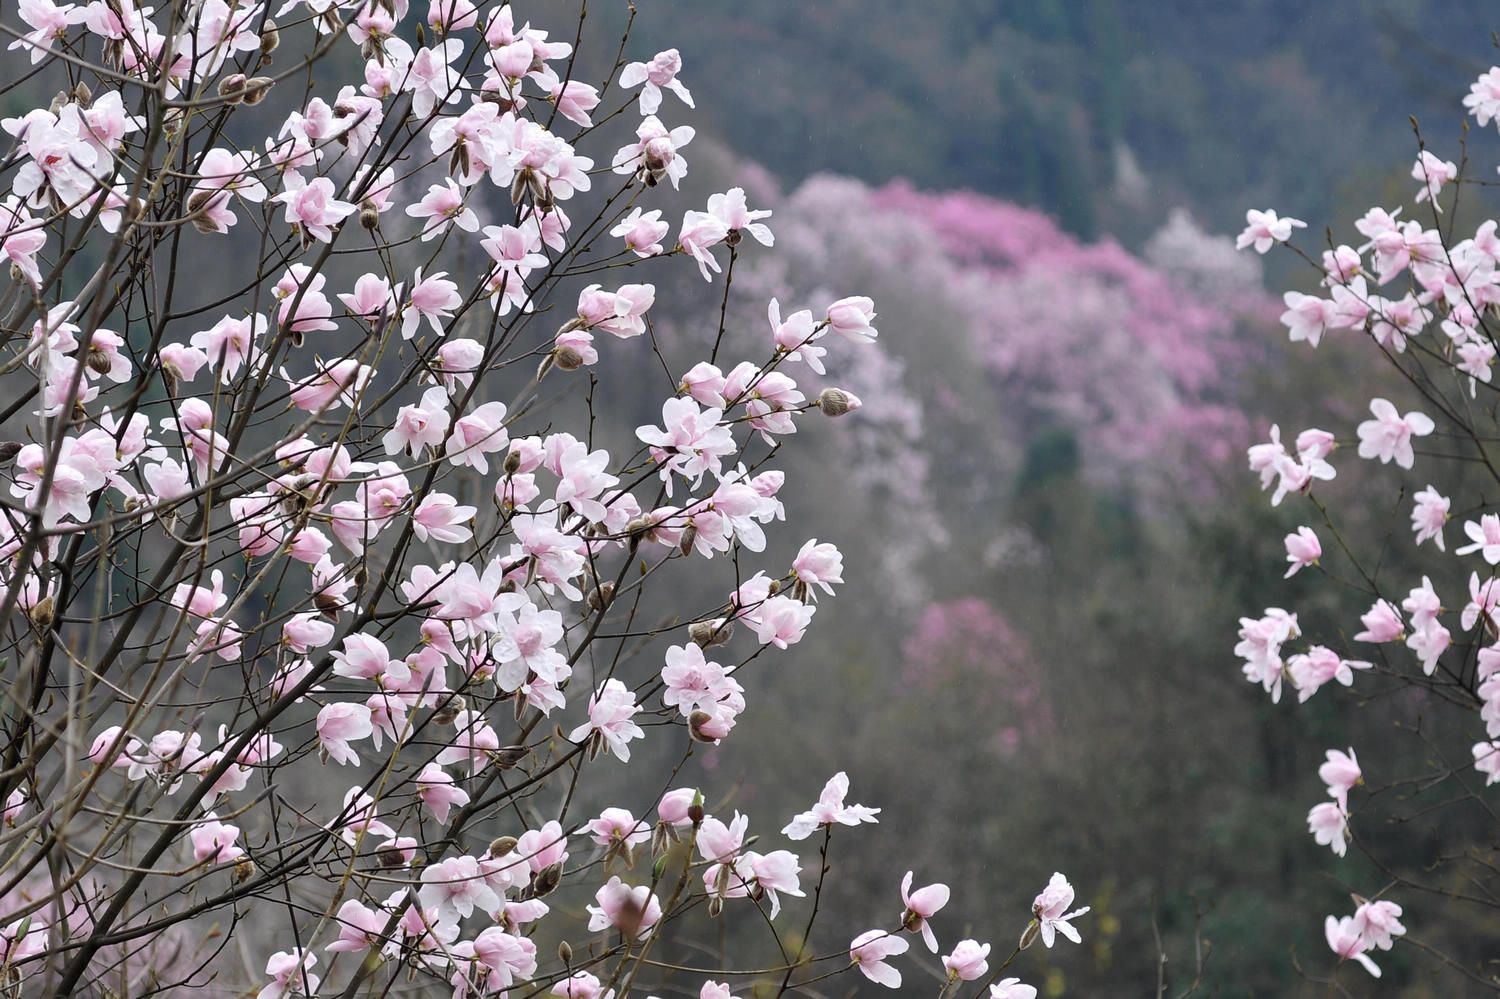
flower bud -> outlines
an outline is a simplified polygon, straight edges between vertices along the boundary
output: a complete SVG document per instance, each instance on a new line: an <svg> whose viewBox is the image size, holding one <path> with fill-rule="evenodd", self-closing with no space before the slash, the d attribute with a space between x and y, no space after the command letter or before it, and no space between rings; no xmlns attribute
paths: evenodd
<svg viewBox="0 0 1500 999"><path fill-rule="evenodd" d="M90 88L81 80L75 84L72 93L72 97L73 101L86 109L90 107L92 102L92 96Z"/></svg>
<svg viewBox="0 0 1500 999"><path fill-rule="evenodd" d="M527 176L530 170L522 170L515 175L511 184L510 197L513 206L519 205L528 186L528 181Z"/></svg>
<svg viewBox="0 0 1500 999"><path fill-rule="evenodd" d="M404 867L405 863L401 850L393 844L383 844L377 851L378 862L382 868L392 870Z"/></svg>
<svg viewBox="0 0 1500 999"><path fill-rule="evenodd" d="M13 461L14 459L24 447L20 442L10 441L0 442L0 463L7 463Z"/></svg>
<svg viewBox="0 0 1500 999"><path fill-rule="evenodd" d="M566 371L576 370L583 365L583 357L577 349L568 345L564 345L555 349L553 354L557 368Z"/></svg>
<svg viewBox="0 0 1500 999"><path fill-rule="evenodd" d="M689 638L702 649L706 649L725 645L733 635L735 627L733 621L720 620L696 622L689 626Z"/></svg>
<svg viewBox="0 0 1500 999"><path fill-rule="evenodd" d="M1033 919L1028 925L1019 942L1018 949L1023 950L1029 947L1036 939L1039 934L1040 924L1038 920Z"/></svg>
<svg viewBox="0 0 1500 999"><path fill-rule="evenodd" d="M571 965L572 953L572 949L566 940L559 942L557 949L557 955L559 960L565 967Z"/></svg>
<svg viewBox="0 0 1500 999"><path fill-rule="evenodd" d="M432 719L434 723L442 725L452 724L456 719L458 713L466 709L466 699L461 695L454 695L448 702L435 713Z"/></svg>
<svg viewBox="0 0 1500 999"><path fill-rule="evenodd" d="M536 874L533 889L534 896L539 898L544 897L556 889L560 883L562 872L562 863L554 863Z"/></svg>
<svg viewBox="0 0 1500 999"><path fill-rule="evenodd" d="M49 595L44 597L31 608L29 617L39 628L45 629L49 627L53 621L55 604L53 596Z"/></svg>
<svg viewBox="0 0 1500 999"><path fill-rule="evenodd" d="M275 83L274 79L267 77L253 77L246 80L243 100L246 105L253 106L261 102Z"/></svg>
<svg viewBox="0 0 1500 999"><path fill-rule="evenodd" d="M521 745L504 746L494 752L493 756L496 764L502 770L512 769L530 754L529 748ZM518 698L518 703L522 703Z"/></svg>
<svg viewBox="0 0 1500 999"><path fill-rule="evenodd" d="M232 105L242 103L247 78L242 73L235 73L221 79L217 87L218 96L225 98L227 103Z"/></svg>
<svg viewBox="0 0 1500 999"><path fill-rule="evenodd" d="M606 581L590 589L587 595L588 606L595 611L601 610L609 604L613 598L616 585L611 581Z"/></svg>
<svg viewBox="0 0 1500 999"><path fill-rule="evenodd" d="M368 231L374 231L378 229L380 224L380 217L378 209L373 201L365 198L359 209L359 224Z"/></svg>
<svg viewBox="0 0 1500 999"><path fill-rule="evenodd" d="M518 844L518 839L513 836L501 836L490 843L488 850L489 856L498 859L511 853Z"/></svg>
<svg viewBox="0 0 1500 999"><path fill-rule="evenodd" d="M713 721L713 715L700 709L695 709L689 716L689 724L690 736L693 741L704 743L714 743L716 739L704 733L703 728Z"/></svg>
<svg viewBox="0 0 1500 999"><path fill-rule="evenodd" d="M821 392L816 403L825 415L829 417L838 417L858 409L863 404L857 397L841 389L833 387L828 387Z"/></svg>
<svg viewBox="0 0 1500 999"><path fill-rule="evenodd" d="M260 53L268 57L279 47L280 39L278 27L272 20L267 19L264 23L259 42Z"/></svg>
<svg viewBox="0 0 1500 999"><path fill-rule="evenodd" d="M59 116L64 108L71 102L69 93L66 91L58 91L52 100L49 106L49 112L54 116Z"/></svg>
<svg viewBox="0 0 1500 999"><path fill-rule="evenodd" d="M233 880L233 884L238 885L245 883L255 874L256 869L254 863L249 858L244 858L237 863L234 869Z"/></svg>
<svg viewBox="0 0 1500 999"><path fill-rule="evenodd" d="M679 550L682 555L686 556L692 553L696 539L697 530L695 525L689 524L682 533L679 544Z"/></svg>

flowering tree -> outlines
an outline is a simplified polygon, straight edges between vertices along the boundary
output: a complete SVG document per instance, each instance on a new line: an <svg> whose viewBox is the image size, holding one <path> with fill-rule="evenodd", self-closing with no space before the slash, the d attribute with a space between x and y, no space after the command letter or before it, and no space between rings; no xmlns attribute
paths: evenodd
<svg viewBox="0 0 1500 999"><path fill-rule="evenodd" d="M1364 727L1369 743L1330 748L1317 772L1327 795L1307 813L1310 835L1340 858L1338 878L1352 889L1347 907L1325 917L1325 937L1336 959L1302 969L1317 980L1338 981L1345 961L1378 978L1396 941L1404 940L1477 989L1500 988L1477 929L1495 924L1497 829L1490 786L1500 780L1500 520L1495 512L1497 412L1493 369L1500 288L1498 222L1470 220L1484 183L1472 179L1466 150L1456 163L1432 153L1418 137L1413 204L1390 210L1372 208L1354 223L1358 246L1332 242L1320 253L1297 248L1292 240L1304 222L1252 209L1238 245L1262 253L1284 242L1316 268L1320 286L1310 294L1288 290L1282 320L1292 341L1316 349L1326 340L1357 337L1386 367L1360 405L1365 417L1346 413L1334 429L1270 430L1269 440L1249 449L1249 462L1274 505L1300 503L1302 523L1284 539L1288 578L1317 572L1339 588L1344 599L1311 598L1297 611L1274 607L1242 620L1237 647L1245 676L1278 702L1285 694L1306 703L1324 688L1354 687L1362 705L1382 705L1381 728ZM1500 67L1482 75L1463 102L1483 127L1500 115ZM1345 446L1374 468L1336 467L1333 460ZM1399 965L1411 961L1404 945L1390 955Z"/></svg>
<svg viewBox="0 0 1500 999"><path fill-rule="evenodd" d="M687 171L692 128L664 124L693 103L675 49L638 63L619 56L592 85L575 57L587 18L562 42L503 4L435 0L420 19L398 1L135 4L25 2L5 29L23 82L60 88L51 103L8 119L0 247L11 266L3 306L7 498L0 519L4 718L0 728L0 978L9 994L144 996L224 981L268 999L294 995L543 993L591 999L687 981L706 999L762 982L779 993L852 971L894 988L911 931L936 955L946 886L892 888L889 912L845 914L847 947L811 949L834 827L874 822L880 809L847 803L848 777L835 773L817 803L762 841L719 806L728 790L683 782L695 746L729 738L767 661L801 641L823 595L844 582L840 550L810 538L790 565L754 566L783 510L775 450L811 410L840 418L862 400L831 384L809 399L795 377L828 351L855 350L878 337L871 298L832 296L746 337L724 322L731 282L722 281L711 348L677 357L652 334L655 285L607 273L694 267L707 280L774 236L736 187L685 213L674 240L663 207ZM1079 939L1071 885L1054 874L1002 963L976 940L951 941L935 979L948 994L973 981L999 999L1035 994L1002 971L1031 940ZM630 429L593 406L613 352L658 357L660 421ZM669 962L666 949L743 909L744 957ZM600 170L589 155L615 118L639 122Z"/></svg>

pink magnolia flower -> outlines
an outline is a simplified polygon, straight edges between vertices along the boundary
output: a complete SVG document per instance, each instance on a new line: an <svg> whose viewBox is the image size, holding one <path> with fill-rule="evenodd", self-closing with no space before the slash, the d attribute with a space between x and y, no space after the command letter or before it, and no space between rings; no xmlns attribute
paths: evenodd
<svg viewBox="0 0 1500 999"><path fill-rule="evenodd" d="M1392 641L1402 637L1404 633L1404 624L1397 608L1388 601L1382 599L1377 601L1361 618L1366 630L1356 634L1353 640L1377 643L1382 643Z"/></svg>
<svg viewBox="0 0 1500 999"><path fill-rule="evenodd" d="M436 908L439 924L454 924L471 915L476 907L487 913L498 911L502 901L485 879L485 874L475 857L464 855L438 862L423 869L419 897L423 906Z"/></svg>
<svg viewBox="0 0 1500 999"><path fill-rule="evenodd" d="M293 950L276 952L269 958L266 967L266 974L271 975L273 980L259 990L255 999L285 999L290 996L312 996L316 994L321 979L309 970L318 960L314 953L295 948Z"/></svg>
<svg viewBox="0 0 1500 999"><path fill-rule="evenodd" d="M1500 67L1491 67L1472 84L1470 93L1463 98L1463 104L1474 115L1481 126L1487 125L1491 120L1500 116Z"/></svg>
<svg viewBox="0 0 1500 999"><path fill-rule="evenodd" d="M680 126L670 131L652 114L646 118L637 129L637 142L620 148L616 153L612 162L612 170L618 174L636 173L639 179L649 186L653 186L665 177L671 181L675 190L687 170L686 160L680 156L679 150L691 142L696 131L688 126Z"/></svg>
<svg viewBox="0 0 1500 999"><path fill-rule="evenodd" d="M851 962L870 980L892 989L901 987L902 976L898 970L885 962L885 958L905 953L910 947L906 940L881 929L871 929L855 937L850 944Z"/></svg>
<svg viewBox="0 0 1500 999"><path fill-rule="evenodd" d="M972 939L964 939L957 944L952 952L942 958L942 962L948 973L949 980L973 981L983 977L989 969L987 958L991 948L990 944L978 942Z"/></svg>
<svg viewBox="0 0 1500 999"><path fill-rule="evenodd" d="M836 333L856 342L867 342L875 340L878 334L872 323L877 314L873 310L873 300L863 296L854 296L837 300L829 306L826 318L830 328Z"/></svg>
<svg viewBox="0 0 1500 999"><path fill-rule="evenodd" d="M324 706L318 713L316 726L320 743L331 759L342 765L349 764L359 765L360 761L350 742L369 737L374 731L370 710L366 705L347 702L336 702Z"/></svg>
<svg viewBox="0 0 1500 999"><path fill-rule="evenodd" d="M567 737L574 742L597 738L604 747L623 762L628 762L630 757L629 741L644 737L644 731L631 719L640 710L631 691L619 679L611 678L590 697L588 708L589 722L575 728Z"/></svg>
<svg viewBox="0 0 1500 999"><path fill-rule="evenodd" d="M424 242L440 236L455 224L461 230L472 233L479 231L480 223L477 214L465 204L464 194L452 178L444 178L444 185L432 185L426 195L417 203L409 206L405 213L412 218L427 219L421 237Z"/></svg>
<svg viewBox="0 0 1500 999"><path fill-rule="evenodd" d="M1319 767L1318 774L1327 786L1328 792L1342 807L1346 807L1348 791L1354 786L1363 783L1361 770L1355 757L1354 751L1351 747L1347 754L1338 750L1327 750L1326 755L1326 762Z"/></svg>
<svg viewBox="0 0 1500 999"><path fill-rule="evenodd" d="M1081 943L1081 936L1069 921L1090 911L1089 905L1069 912L1064 911L1072 905L1075 897L1074 889L1062 874L1054 872L1046 888L1034 900L1032 908L1033 916L1039 923L1039 931L1045 947L1052 948L1057 932L1075 943Z"/></svg>
<svg viewBox="0 0 1500 999"><path fill-rule="evenodd" d="M1474 521L1467 521L1464 526L1465 533L1471 540L1471 544L1455 549L1455 555L1463 555L1479 551L1489 565L1500 564L1500 515L1492 514L1484 514L1477 525Z"/></svg>
<svg viewBox="0 0 1500 999"><path fill-rule="evenodd" d="M1486 786L1500 781L1500 741L1487 741L1474 744L1471 749L1475 767L1477 771L1486 775Z"/></svg>
<svg viewBox="0 0 1500 999"><path fill-rule="evenodd" d="M768 247L774 245L774 236L766 225L756 220L772 215L770 210L748 210L744 189L737 186L725 192L711 195L707 204L709 214L721 221L729 233L731 243L738 242L738 233L747 232L761 244Z"/></svg>
<svg viewBox="0 0 1500 999"><path fill-rule="evenodd" d="M907 871L901 883L901 895L905 907L902 916L902 925L905 929L920 933L929 951L936 954L939 948L936 937L927 921L948 903L951 891L946 884L938 883L911 890L914 872Z"/></svg>
<svg viewBox="0 0 1500 999"><path fill-rule="evenodd" d="M600 99L596 87L576 80L554 82L549 89L549 99L556 105L558 112L580 126L587 128L593 124L589 114L599 103Z"/></svg>
<svg viewBox="0 0 1500 999"><path fill-rule="evenodd" d="M1411 412L1402 417L1397 412L1393 404L1382 398L1372 400L1370 407L1375 419L1363 422L1356 428L1361 442L1358 449L1359 456L1366 459L1377 458L1384 464L1394 460L1400 468L1411 469L1415 460L1410 438L1428 435L1435 429L1435 423L1421 412Z"/></svg>
<svg viewBox="0 0 1500 999"><path fill-rule="evenodd" d="M202 822L196 824L188 831L195 858L199 863L208 862L216 864L232 863L244 856L244 852L234 844L240 833L239 827L219 822L213 813L209 813Z"/></svg>
<svg viewBox="0 0 1500 999"><path fill-rule="evenodd" d="M300 226L306 233L323 242L331 242L333 227L358 210L356 205L338 200L335 196L332 180L319 177L299 187L292 187L270 200L285 204L284 221L291 225ZM296 173L290 173L287 178L298 177Z"/></svg>
<svg viewBox="0 0 1500 999"><path fill-rule="evenodd" d="M1439 493L1430 483L1425 489L1415 494L1415 504L1411 516L1413 529L1416 534L1416 541L1418 545L1429 539L1433 539L1439 551L1445 551L1442 531L1449 517L1450 500Z"/></svg>
<svg viewBox="0 0 1500 999"><path fill-rule="evenodd" d="M646 885L630 887L616 875L596 893L596 904L585 907L590 914L589 931L594 932L614 927L628 940L640 941L646 938L662 917L661 903Z"/></svg>
<svg viewBox="0 0 1500 999"><path fill-rule="evenodd" d="M1353 670L1373 668L1370 662L1346 660L1325 646L1314 645L1307 652L1288 657L1286 668L1298 693L1298 702L1305 702L1322 686L1335 680L1345 687L1351 686L1353 682Z"/></svg>
<svg viewBox="0 0 1500 999"><path fill-rule="evenodd" d="M1435 211L1442 212L1437 197L1443 186L1458 177L1458 166L1452 161L1443 161L1428 150L1423 149L1420 154L1411 171L1411 177L1422 184L1415 198L1417 204L1431 199Z"/></svg>
<svg viewBox="0 0 1500 999"><path fill-rule="evenodd" d="M712 281L710 272L721 273L721 267L709 251L714 246L726 240L729 235L729 230L720 219L708 213L689 210L685 212L678 238L678 245L697 262L701 275L705 281Z"/></svg>
<svg viewBox="0 0 1500 999"><path fill-rule="evenodd" d="M566 999L613 999L615 993L614 989L605 990L597 976L585 971L578 971L571 976L556 983L551 989L550 994Z"/></svg>
<svg viewBox="0 0 1500 999"><path fill-rule="evenodd" d="M695 106L689 90L675 77L681 70L682 62L677 49L673 48L656 54L649 63L636 62L628 64L621 72L619 83L623 88L643 87L638 99L640 114L653 115L659 110L663 89L670 90L675 94L691 109Z"/></svg>
<svg viewBox="0 0 1500 999"><path fill-rule="evenodd" d="M1287 553L1287 561L1292 564L1283 578L1289 578L1304 567L1317 563L1322 554L1321 545L1315 533L1307 526L1300 526L1296 533L1286 535L1284 541Z"/></svg>
<svg viewBox="0 0 1500 999"><path fill-rule="evenodd" d="M591 834L592 841L604 847L619 845L631 847L647 841L651 838L650 825L642 820L638 820L626 809L615 807L604 808L599 816L589 822L586 827Z"/></svg>
<svg viewBox="0 0 1500 999"><path fill-rule="evenodd" d="M696 489L705 472L720 473L721 459L737 450L730 428L719 423L724 413L718 408L702 409L694 399L677 397L666 401L662 406L663 429L647 425L636 428L636 437L650 447L653 459L662 466L660 474L671 496L671 473L675 472L691 482Z"/></svg>
<svg viewBox="0 0 1500 999"><path fill-rule="evenodd" d="M1340 919L1330 915L1325 918L1325 936L1329 946L1342 960L1352 959L1357 961L1374 977L1379 978L1381 974L1380 970L1364 951L1368 948L1355 926L1353 918L1347 916Z"/></svg>
<svg viewBox="0 0 1500 999"><path fill-rule="evenodd" d="M452 777L434 762L429 762L417 776L417 795L440 823L447 823L450 808L455 805L462 807L468 804L470 799L466 791L456 785Z"/></svg>
<svg viewBox="0 0 1500 999"><path fill-rule="evenodd" d="M373 909L356 899L347 899L341 906L335 918L339 928L339 938L325 947L326 951L337 953L379 949L384 943L383 931L390 917L388 913L378 907Z"/></svg>
<svg viewBox="0 0 1500 999"><path fill-rule="evenodd" d="M1274 242L1284 242L1289 239L1293 228L1305 227L1305 222L1291 218L1278 218L1273 210L1250 210L1246 212L1247 227L1236 240L1236 249L1243 249L1248 246L1253 246L1257 253L1265 254Z"/></svg>
<svg viewBox="0 0 1500 999"><path fill-rule="evenodd" d="M849 781L845 772L839 772L829 779L822 792L818 803L811 810L797 814L781 832L791 840L804 840L819 828L831 826L835 823L854 826L864 822L875 823L880 809L859 804L845 805L844 800L849 790Z"/></svg>
<svg viewBox="0 0 1500 999"><path fill-rule="evenodd" d="M1021 983L1018 978L1008 977L991 986L989 990L990 999L1036 999L1037 991L1035 987Z"/></svg>
<svg viewBox="0 0 1500 999"><path fill-rule="evenodd" d="M701 809L701 795L697 788L680 788L667 792L661 799L657 807L658 814L661 821L670 825L681 826L691 824L690 811L696 803Z"/></svg>
<svg viewBox="0 0 1500 999"><path fill-rule="evenodd" d="M1379 900L1360 902L1353 916L1352 928L1358 934L1365 949L1377 948L1386 952L1393 946L1393 938L1404 935L1406 930L1399 920L1403 910L1401 906L1391 901Z"/></svg>
<svg viewBox="0 0 1500 999"><path fill-rule="evenodd" d="M1345 855L1347 850L1348 830L1346 809L1338 802L1332 801L1318 804L1308 814L1309 831L1313 834L1316 844L1329 846L1336 855L1341 857Z"/></svg>
<svg viewBox="0 0 1500 999"><path fill-rule="evenodd" d="M623 237L628 248L641 258L653 256L663 252L662 238L666 236L670 230L670 224L661 220L662 211L658 209L648 212L638 207L610 230L610 236Z"/></svg>

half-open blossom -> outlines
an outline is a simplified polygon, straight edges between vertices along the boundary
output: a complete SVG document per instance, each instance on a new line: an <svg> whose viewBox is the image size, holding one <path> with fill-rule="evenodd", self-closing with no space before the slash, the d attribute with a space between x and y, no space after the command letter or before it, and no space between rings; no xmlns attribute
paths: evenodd
<svg viewBox="0 0 1500 999"><path fill-rule="evenodd" d="M902 977L898 969L885 962L885 958L905 953L910 947L905 939L880 929L872 929L860 934L850 942L850 959L868 979L892 989L901 987Z"/></svg>
<svg viewBox="0 0 1500 999"><path fill-rule="evenodd" d="M1045 946L1052 948L1057 932L1075 943L1081 943L1081 936L1069 921L1090 911L1089 905L1070 911L1066 911L1073 903L1075 896L1074 888L1061 873L1055 872L1044 890L1034 899L1032 909L1034 919L1038 922L1038 929Z"/></svg>
<svg viewBox="0 0 1500 999"><path fill-rule="evenodd" d="M1321 546L1318 538L1311 528L1300 526L1295 533L1286 535L1284 541L1287 554L1287 561L1292 564L1283 578L1289 578L1304 567L1317 563L1322 554Z"/></svg>
<svg viewBox="0 0 1500 999"><path fill-rule="evenodd" d="M901 895L905 907L901 919L903 928L921 934L926 945L933 954L939 950L936 937L927 921L948 903L951 891L946 884L937 883L911 890L914 872L907 871L901 883Z"/></svg>

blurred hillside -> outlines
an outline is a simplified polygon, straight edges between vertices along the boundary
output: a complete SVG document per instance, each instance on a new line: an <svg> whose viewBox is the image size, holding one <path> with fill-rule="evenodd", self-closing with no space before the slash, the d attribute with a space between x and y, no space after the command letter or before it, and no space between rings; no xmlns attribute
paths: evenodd
<svg viewBox="0 0 1500 999"><path fill-rule="evenodd" d="M1488 38L1500 21L1495 5L1477 0L1358 0L1317 4L1288 0L1212 4L1185 0L934 0L921 6L862 0L768 0L756 4L643 3L631 49L639 59L662 47L678 46L700 110L681 117L792 183L824 170L879 183L902 177L922 189L970 188L1040 208L1077 235L1112 232L1132 246L1164 221L1170 207L1188 207L1209 231L1232 231L1242 225L1245 207L1266 204L1312 220L1339 216L1384 173L1408 170L1415 148L1405 116L1416 115L1431 141L1456 139L1460 95L1494 57ZM614 28L622 19L611 4L599 19Z"/></svg>

